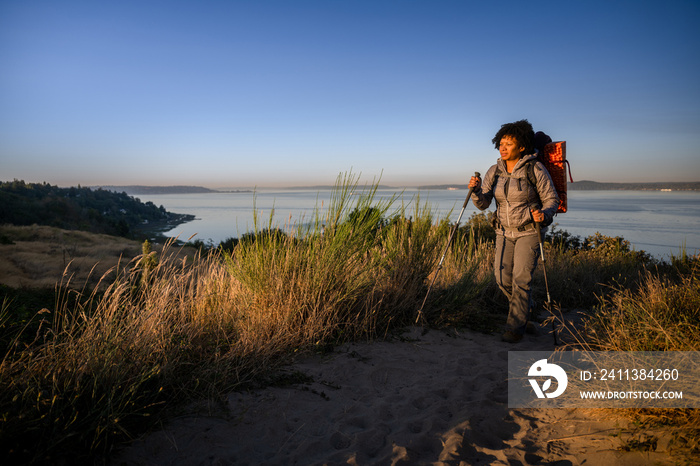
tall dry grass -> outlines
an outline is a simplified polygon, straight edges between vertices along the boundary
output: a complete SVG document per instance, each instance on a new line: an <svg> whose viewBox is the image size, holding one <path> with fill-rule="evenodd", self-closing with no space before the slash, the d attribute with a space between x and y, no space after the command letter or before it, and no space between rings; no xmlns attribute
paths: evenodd
<svg viewBox="0 0 700 466"><path fill-rule="evenodd" d="M565 231L558 230L555 225L549 235L546 251L546 263L550 292L552 297L560 307L571 309L590 309L598 303L599 298L609 295L615 287L632 290L639 286L641 273L657 265L656 261L643 251L634 251L627 240L619 237L608 237L598 233L583 239L572 237ZM542 266L536 276L536 298L540 303L545 301Z"/></svg>
<svg viewBox="0 0 700 466"><path fill-rule="evenodd" d="M394 206L394 199L376 199L376 185L360 187L356 176L341 176L328 209L317 208L311 221L282 233L271 229L271 221L229 253L185 255L171 243L158 254L145 243L142 255L107 272L97 286L79 291L63 282L55 309L41 311L35 318L50 316L29 339L3 334L0 339L9 343L0 365L0 460L4 464L57 462L67 455L76 460L88 460L107 453L114 445L145 429L165 411L196 399L213 398L258 379L299 352L322 348L339 341L385 334L394 326L409 324L447 238L445 228L436 226L429 207L416 202L413 211ZM434 299L430 301L428 315L443 307L446 298L477 296L484 285L486 246L458 246L448 251Z"/></svg>

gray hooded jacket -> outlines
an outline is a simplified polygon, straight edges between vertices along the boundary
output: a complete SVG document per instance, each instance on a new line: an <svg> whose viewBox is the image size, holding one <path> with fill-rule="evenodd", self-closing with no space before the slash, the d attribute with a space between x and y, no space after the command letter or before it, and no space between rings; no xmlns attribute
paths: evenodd
<svg viewBox="0 0 700 466"><path fill-rule="evenodd" d="M545 223L549 223L556 212L558 207L559 199L550 176L541 162L537 161L534 166L534 173L536 181L536 192L527 179L527 161L537 158L535 154L522 156L516 165L512 173L508 174L503 160L499 158L496 165L491 166L484 177L480 191L472 193L472 200L475 206L481 210L487 209L495 197L497 209L497 218L500 225L496 225L496 233L514 238L527 235L536 234L531 216L530 209L536 207L540 209L545 215ZM500 172L494 183L494 178L497 167L500 167Z"/></svg>

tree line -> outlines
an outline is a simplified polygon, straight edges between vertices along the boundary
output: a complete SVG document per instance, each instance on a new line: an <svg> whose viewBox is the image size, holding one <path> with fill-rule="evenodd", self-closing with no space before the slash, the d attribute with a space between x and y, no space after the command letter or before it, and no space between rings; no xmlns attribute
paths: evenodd
<svg viewBox="0 0 700 466"><path fill-rule="evenodd" d="M124 192L120 193L101 189L94 189L82 186L63 188L46 183L26 183L22 180L0 183L0 224L29 225L46 225L71 230L79 230L125 237L133 237L140 231L160 225L170 224L175 225L193 219L193 216L169 213L162 205L159 207L149 201L144 203Z"/></svg>

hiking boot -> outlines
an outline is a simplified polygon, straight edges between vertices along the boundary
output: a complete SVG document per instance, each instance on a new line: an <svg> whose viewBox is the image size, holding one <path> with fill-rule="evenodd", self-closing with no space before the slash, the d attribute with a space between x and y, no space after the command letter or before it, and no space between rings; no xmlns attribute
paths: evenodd
<svg viewBox="0 0 700 466"><path fill-rule="evenodd" d="M523 335L515 332L511 330L507 330L502 336L501 340L505 342L512 343L516 343L522 340L523 336Z"/></svg>

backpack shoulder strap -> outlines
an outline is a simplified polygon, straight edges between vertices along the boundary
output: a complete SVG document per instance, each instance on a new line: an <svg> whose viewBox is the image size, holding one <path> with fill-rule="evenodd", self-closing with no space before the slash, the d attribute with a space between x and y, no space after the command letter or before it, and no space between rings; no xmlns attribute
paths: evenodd
<svg viewBox="0 0 700 466"><path fill-rule="evenodd" d="M527 169L526 167L527 175L527 183L531 186L537 201L537 205L541 205L541 202L537 188L537 179L534 172L534 168L536 163L537 163L538 159L532 159L527 162ZM529 197L529 190L528 192L528 199Z"/></svg>
<svg viewBox="0 0 700 466"><path fill-rule="evenodd" d="M528 181L533 188L537 191L537 179L535 175L534 170L535 165L538 160L534 159L527 162L527 177Z"/></svg>

